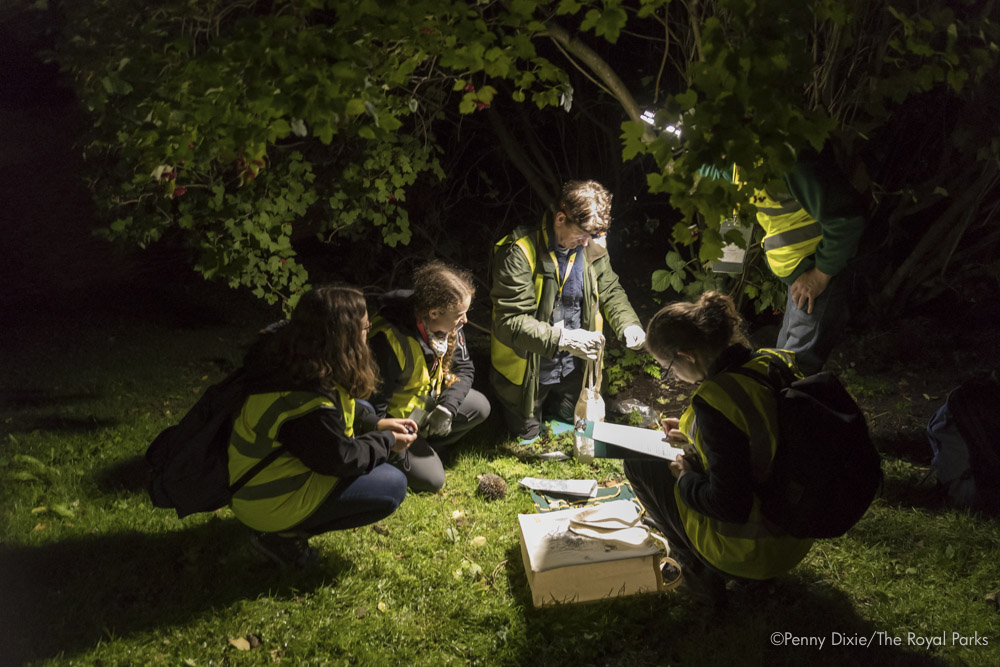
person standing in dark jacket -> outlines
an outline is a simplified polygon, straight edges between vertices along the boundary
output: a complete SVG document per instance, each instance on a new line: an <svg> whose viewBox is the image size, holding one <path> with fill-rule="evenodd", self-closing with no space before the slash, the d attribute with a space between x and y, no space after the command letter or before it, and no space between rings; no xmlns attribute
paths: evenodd
<svg viewBox="0 0 1000 667"><path fill-rule="evenodd" d="M393 457L391 461L406 473L410 488L415 491L436 491L444 485L444 471L438 452L457 441L490 415L490 403L482 393L473 389L474 367L467 348L463 328L475 292L471 274L433 260L416 269L413 290L395 290L384 295L368 339L384 383L371 400L373 412L364 416L364 420L372 422L385 417L412 418L420 425L420 436L408 450Z"/></svg>
<svg viewBox="0 0 1000 667"><path fill-rule="evenodd" d="M765 232L762 243L768 265L773 274L787 286L786 305L776 347L794 352L799 366L806 375L820 372L849 320L849 297L852 278L852 265L864 228L865 214L857 193L827 153L808 148L799 151L794 165L781 179L753 192L752 200L756 209L756 220ZM733 167L725 170L706 166L702 171L705 176L740 183L739 171Z"/></svg>
<svg viewBox="0 0 1000 667"><path fill-rule="evenodd" d="M389 418L378 421L369 433L355 434L356 400L369 397L377 385L377 373L365 338L370 327L363 294L349 285L320 286L303 294L288 323L270 329L249 352L243 365L248 377L248 395L234 422L228 452L230 482L234 482L278 449L283 451L233 495L231 507L239 520L256 531L250 541L257 551L282 566L303 566L316 557L308 543L309 536L373 523L395 511L406 495L406 477L387 462L391 454L403 452L413 443L417 426L412 420Z"/></svg>

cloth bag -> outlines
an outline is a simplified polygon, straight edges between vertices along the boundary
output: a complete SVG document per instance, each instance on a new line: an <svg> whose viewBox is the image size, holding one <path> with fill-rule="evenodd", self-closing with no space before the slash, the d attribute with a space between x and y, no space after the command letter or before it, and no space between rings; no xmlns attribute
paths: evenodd
<svg viewBox="0 0 1000 667"><path fill-rule="evenodd" d="M682 572L681 565L674 559L670 557L670 545L665 539L650 530L644 522L636 504L627 500L620 500L589 507L579 511L570 519L569 530L577 535L598 540L605 544L605 549L614 548L637 549L652 544L654 539L660 543L665 551L660 557L659 568L663 569L665 565L672 565L678 575ZM664 590L673 590L681 585L682 579L677 575L672 581L663 581Z"/></svg>
<svg viewBox="0 0 1000 667"><path fill-rule="evenodd" d="M604 400L600 393L602 379L603 347L597 360L587 360L585 369L582 389L574 410L574 421L583 420L598 422L603 422L606 415L606 409ZM576 458L585 463L594 460L594 439L574 435L574 454Z"/></svg>

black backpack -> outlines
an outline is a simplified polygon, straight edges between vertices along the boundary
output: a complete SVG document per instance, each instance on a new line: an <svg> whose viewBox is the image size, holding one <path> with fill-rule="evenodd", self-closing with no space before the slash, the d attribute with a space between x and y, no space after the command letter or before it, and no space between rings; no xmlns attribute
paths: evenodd
<svg viewBox="0 0 1000 667"><path fill-rule="evenodd" d="M284 448L278 447L233 484L229 485L228 458L227 451L235 414L241 408L246 397L247 382L244 370L239 369L220 382L209 387L178 424L169 427L161 432L148 447L145 456L148 465L147 490L154 506L175 509L180 518L198 512L214 511L228 504L233 494L282 453Z"/></svg>
<svg viewBox="0 0 1000 667"><path fill-rule="evenodd" d="M762 515L792 536L800 538L828 538L841 536L859 521L873 500L883 481L880 457L870 438L863 412L834 374L824 371L798 380L779 355L765 350L764 354L770 357L767 376L742 367L733 371L751 377L776 392L779 427L778 443L768 478L759 482Z"/></svg>

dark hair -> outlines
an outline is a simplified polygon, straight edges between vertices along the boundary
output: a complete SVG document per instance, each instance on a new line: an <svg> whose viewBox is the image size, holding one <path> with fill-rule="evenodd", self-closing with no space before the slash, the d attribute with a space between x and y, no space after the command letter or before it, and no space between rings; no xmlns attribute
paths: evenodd
<svg viewBox="0 0 1000 667"><path fill-rule="evenodd" d="M436 259L419 266L414 273L414 307L418 317L426 317L433 308L445 310L459 306L468 298L471 302L475 292L472 274L464 270L448 266ZM449 387L460 379L451 372L451 365L458 337L457 330L449 332L447 350L441 361L444 387Z"/></svg>
<svg viewBox="0 0 1000 667"><path fill-rule="evenodd" d="M471 273L467 271L449 266L438 260L432 260L422 265L415 270L413 278L414 286L414 306L418 316L427 316L430 310L435 308L445 310L458 306L467 298L471 300L476 292Z"/></svg>
<svg viewBox="0 0 1000 667"><path fill-rule="evenodd" d="M675 302L666 305L651 318L647 326L646 348L655 355L663 357L678 351L699 351L714 356L732 344L749 345L745 330L745 324L730 297L716 291L709 291L703 293L695 303Z"/></svg>
<svg viewBox="0 0 1000 667"><path fill-rule="evenodd" d="M557 209L565 214L571 224L576 224L586 232L592 234L597 234L605 232L609 229L611 222L611 206L613 197L604 186L593 180L572 180L564 183L559 200Z"/></svg>
<svg viewBox="0 0 1000 667"><path fill-rule="evenodd" d="M289 378L292 382L306 385L315 384L325 390L333 390L335 384L345 389L353 398L368 398L374 391L378 382L377 370L362 330L362 323L367 312L363 293L356 288L341 283L315 287L301 296L287 325L265 338L268 344L268 366Z"/></svg>

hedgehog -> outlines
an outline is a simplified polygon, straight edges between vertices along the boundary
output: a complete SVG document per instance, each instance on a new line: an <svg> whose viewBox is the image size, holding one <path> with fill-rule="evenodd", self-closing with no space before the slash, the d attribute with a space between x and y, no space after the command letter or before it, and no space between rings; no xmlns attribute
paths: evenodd
<svg viewBox="0 0 1000 667"><path fill-rule="evenodd" d="M507 485L504 479L494 474L488 473L477 476L479 482L477 492L488 500L499 500L505 497L507 490Z"/></svg>

